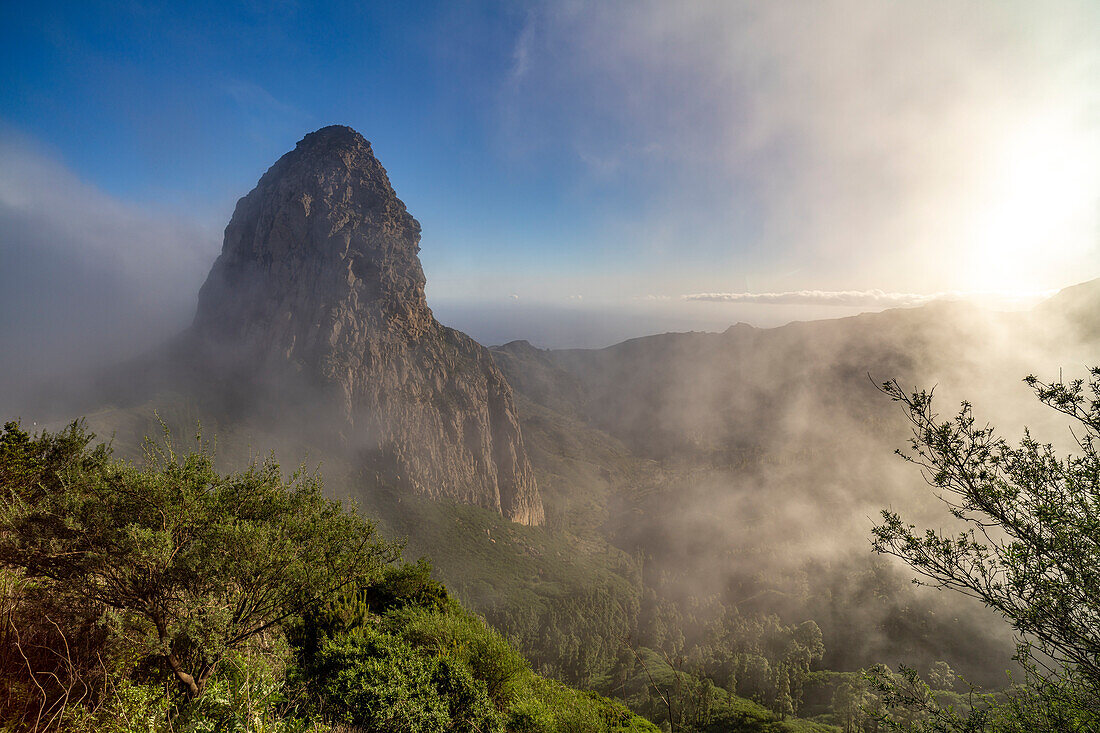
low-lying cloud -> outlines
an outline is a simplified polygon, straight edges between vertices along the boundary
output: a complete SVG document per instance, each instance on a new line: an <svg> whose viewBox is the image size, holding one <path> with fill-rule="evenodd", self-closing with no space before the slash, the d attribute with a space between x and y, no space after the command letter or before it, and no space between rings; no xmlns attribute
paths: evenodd
<svg viewBox="0 0 1100 733"><path fill-rule="evenodd" d="M0 314L0 410L10 409L26 389L56 376L122 360L170 338L186 326L194 311L196 293L218 250L218 233L186 217L125 202L79 179L63 164L19 136L0 132Z"/></svg>
<svg viewBox="0 0 1100 733"><path fill-rule="evenodd" d="M1057 291L1047 291L1016 293L955 291L931 293L888 292L879 289L834 291L812 290L755 293L749 292L717 292L684 294L682 300L728 303L747 303L781 305L829 305L855 307L880 308L920 306L937 300L978 300L989 304L1007 306L1034 303L1052 295Z"/></svg>

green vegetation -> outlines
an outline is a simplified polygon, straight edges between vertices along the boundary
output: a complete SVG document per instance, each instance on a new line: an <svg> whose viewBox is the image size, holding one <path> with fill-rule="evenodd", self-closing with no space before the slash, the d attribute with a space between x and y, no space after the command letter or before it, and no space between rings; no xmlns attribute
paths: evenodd
<svg viewBox="0 0 1100 733"><path fill-rule="evenodd" d="M631 558L614 548L583 543L573 536L510 523L492 512L469 506L405 498L398 504L375 501L371 505L395 536L409 537L409 550L417 555L430 557L447 586L465 603L480 612L521 649L540 673L583 687L591 687L595 677L615 664L624 650L622 639L633 633L639 611L639 578Z"/></svg>
<svg viewBox="0 0 1100 733"><path fill-rule="evenodd" d="M571 506L562 522L553 527L528 527L511 523L494 512L474 506L435 501L385 489L336 456L325 456L326 485L336 494L355 497L385 537L406 538L406 556L431 558L434 572L461 603L483 617L527 658L536 674L620 700L667 727L674 721L678 730L696 730L715 715L669 714L660 699L663 689L649 685L631 647L673 660L680 681L706 681L720 693L771 722L797 725L793 717L811 709L799 699L799 671L783 660L796 629L807 620L803 616L793 623L762 613L731 614L720 598L689 599L646 571L654 565L641 547L634 555L610 544L597 530L608 511L609 474L641 481L640 473L654 469L626 458L615 440L593 430L577 435L574 425L548 413L541 430L555 433L561 451L539 460L555 469L538 480L558 504ZM95 415L98 429L126 436L120 443L129 443L138 432L156 426L139 418L139 411ZM218 454L227 466L248 455L248 433L219 423ZM167 401L175 406L162 412L179 429L200 411ZM602 493L579 489L593 481L603 481ZM628 678L639 682L628 697L621 684ZM289 451L288 442L263 437L260 444L276 444ZM749 673L730 675L737 664L745 665ZM819 705L813 708L815 715L829 713ZM792 693L777 694L784 683Z"/></svg>
<svg viewBox="0 0 1100 733"><path fill-rule="evenodd" d="M427 564L393 565L400 548L379 538L372 524L322 496L319 477L299 471L286 480L273 460L227 475L218 474L204 445L180 454L169 441L149 445L141 465L114 460L107 446L90 447L92 436L77 422L62 432L32 436L9 422L0 436L0 485L4 494L0 524L0 727L13 730L136 731L322 731L348 724L378 731L533 731L655 731L655 727L617 703L540 678L506 639L461 607L431 575Z"/></svg>
<svg viewBox="0 0 1100 733"><path fill-rule="evenodd" d="M690 663L682 657L674 658L648 648L638 648L632 655L632 663L624 665L601 683L601 688L615 697L624 699L632 709L677 731L698 731L702 733L716 733L728 731L751 733L823 733L836 730L832 726L803 720L776 713L774 695L769 706L741 697L718 685L707 675L704 669Z"/></svg>
<svg viewBox="0 0 1100 733"><path fill-rule="evenodd" d="M198 697L224 657L266 630L349 585L368 584L399 552L376 537L373 526L322 497L319 479L298 471L286 484L273 460L223 478L216 473L205 449L178 456L167 435L163 446L149 442L145 467L110 461L105 446L86 452L87 439L76 424L58 436L41 436L35 440L9 423L0 442L6 500L1 516L0 561L35 582L38 591L75 607L101 608L156 647L189 698Z"/></svg>
<svg viewBox="0 0 1100 733"><path fill-rule="evenodd" d="M913 427L912 450L904 456L920 467L956 519L966 526L957 534L917 529L892 512L883 511L883 521L874 531L875 550L902 558L930 584L971 595L1001 614L1016 630L1026 678L1003 699L991 702L966 715L940 705L926 683L910 670L902 670L900 679L880 676L877 682L892 703L915 711L911 720L894 719L899 728L942 731L1082 731L1100 728L1100 387L1100 369L1092 369L1090 381L1044 383L1032 376L1026 379L1041 402L1074 420L1073 438L1081 453L1064 457L1026 433L1017 447L997 436L991 426L979 426L967 402L952 420L941 421L933 410L931 392L906 393L896 382L884 384L883 390L905 408Z"/></svg>
<svg viewBox="0 0 1100 733"><path fill-rule="evenodd" d="M276 467L245 464L253 436L243 429L219 434L219 454L226 465L245 465L244 470L221 475L204 450L176 455L170 445L148 445L145 456L128 465L99 449L103 475L144 476L152 507L142 515L121 499L106 503L95 537L111 536L110 515L139 518L154 539L168 518L202 541L178 560L194 577L165 566L161 585L198 599L204 567L220 573L223 597L178 604L185 612L168 630L181 670L203 687L195 695L173 671L153 620L106 605L85 591L83 626L66 616L77 588L46 591L51 581L10 560L5 607L13 621L2 630L14 653L3 662L11 674L5 716L77 729L140 720L184 730L305 730L346 725L371 730L653 730L637 714L670 731L873 731L892 721L921 720L920 707L901 693L913 673L879 668L835 673L821 668L869 632L849 612L857 605L890 622L873 633L895 639L898 651L882 661L912 660L931 672L965 627L931 615L887 567L808 561L805 571L780 574L763 570L700 598L669 569L674 556L660 558L665 538L652 523L633 525L619 517L653 516L694 488L673 486L655 463L632 460L615 440L593 429L580 436L573 423L547 410L532 410L541 476L552 521L550 527L524 527L478 507L439 502L395 492L357 473L352 461L326 455L326 472L338 495L357 497L378 523L356 521L341 530L364 539L362 562L336 565L325 592L294 584L322 579L297 575L295 558L349 544L336 541L281 545L282 511L309 494L316 514L335 505L320 498L319 478L300 472L284 480ZM229 632L233 615L202 616L237 593L237 604L262 581L283 595L272 625L247 638ZM79 436L82 462L97 454L79 429L33 438L9 429L5 464L16 477L17 455L65 454L42 443ZM1006 698L961 694L958 680L926 675L927 697L961 715L1005 702ZM242 523L223 512L230 487L268 508ZM397 549L379 537L407 537L406 555L430 557L441 586L423 565L392 565ZM194 470L204 478L182 483L195 494L178 508L161 476L182 477ZM172 544L177 531L132 548L131 559ZM136 419L114 425L128 436L150 425ZM193 412L177 404L172 423L184 425ZM67 643L74 662L50 667ZM238 525L258 538L238 548ZM48 673L32 677L17 649L27 650L31 667ZM756 550L749 547L739 566L751 566ZM285 558L279 565L261 562L268 554ZM127 573L149 561L122 563ZM290 451L289 442L260 438ZM5 476L5 486L29 481Z"/></svg>
<svg viewBox="0 0 1100 733"><path fill-rule="evenodd" d="M743 616L713 598L685 614L678 604L645 588L637 559L611 547L564 532L517 525L481 508L402 497L373 497L370 506L394 534L409 537L409 548L436 559L432 564L463 602L477 609L523 653L538 672L625 702L635 712L678 731L818 730L793 717L801 712L809 671L823 652L820 631L812 621L787 625L774 615Z"/></svg>

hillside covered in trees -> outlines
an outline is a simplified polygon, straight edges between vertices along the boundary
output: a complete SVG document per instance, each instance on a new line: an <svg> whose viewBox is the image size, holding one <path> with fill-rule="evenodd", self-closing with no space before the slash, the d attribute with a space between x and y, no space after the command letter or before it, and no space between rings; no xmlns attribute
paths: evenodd
<svg viewBox="0 0 1100 733"><path fill-rule="evenodd" d="M897 556L939 587L960 590L998 612L1016 630L1022 676L1014 686L982 692L967 684L942 660L924 671L875 665L856 673L822 671L823 636L814 620L788 626L776 615L742 614L735 606L701 610L695 618L659 601L608 617L592 615L616 601L605 593L563 595L554 610L537 604L496 617L494 630L433 580L427 560L401 565L401 545L383 538L373 523L322 495L319 475L300 469L286 478L274 459L222 476L200 435L191 449L179 450L166 428L162 441L147 440L141 463L118 460L78 422L59 432L32 435L9 422L0 436L0 544L5 628L0 716L14 730L656 731L653 721L672 731L875 731L886 728L928 731L1090 730L1100 719L1096 648L1096 471L1100 416L1100 369L1089 381L1045 383L1028 378L1041 401L1077 423L1077 454L1063 458L1027 435L1018 448L977 424L967 403L953 421L940 422L927 392L909 394L892 382L882 390L907 410L913 429L911 459L940 490L956 518L979 528L953 537L930 531L922 535L889 510L874 533L876 551ZM506 637L516 640L538 668L605 693L581 692L537 674ZM534 557L560 549L528 543Z"/></svg>
<svg viewBox="0 0 1100 733"><path fill-rule="evenodd" d="M180 452L169 441L148 444L147 460L140 465L117 461L77 423L62 432L31 435L9 422L0 438L0 481L4 494L0 524L0 561L3 565L3 651L0 660L0 722L6 729L40 731L287 731L360 730L383 731L654 731L654 726L617 703L532 674L528 662L497 632L460 606L431 575L427 563L399 564L400 546L379 537L372 523L322 496L320 477L299 471L287 479L273 460L227 476L217 474L204 447Z"/></svg>

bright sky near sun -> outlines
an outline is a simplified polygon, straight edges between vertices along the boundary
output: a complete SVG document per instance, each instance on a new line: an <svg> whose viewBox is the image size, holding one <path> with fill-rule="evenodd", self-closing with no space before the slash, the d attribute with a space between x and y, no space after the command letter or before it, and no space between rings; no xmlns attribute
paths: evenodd
<svg viewBox="0 0 1100 733"><path fill-rule="evenodd" d="M523 336L536 306L582 330L596 311L629 319L592 338L744 320L760 324L923 302L942 293L1035 294L1100 276L1100 3L937 0L472 3L134 2L4 3L0 18L0 287L7 314L45 288L58 291L58 267L70 267L72 284L106 276L110 286L148 315L185 312L218 250L234 201L307 132L327 124L349 124L371 141L400 196L423 225L422 254L434 308L485 341ZM39 304L23 330L51 328L49 305ZM570 343L561 333L544 337L545 346Z"/></svg>

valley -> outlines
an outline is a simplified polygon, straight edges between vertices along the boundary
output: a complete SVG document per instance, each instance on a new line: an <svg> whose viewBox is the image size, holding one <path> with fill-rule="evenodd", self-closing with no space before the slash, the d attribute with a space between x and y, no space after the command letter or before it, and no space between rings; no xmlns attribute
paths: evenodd
<svg viewBox="0 0 1100 733"><path fill-rule="evenodd" d="M116 456L141 462L145 437L169 435L182 446L196 433L212 442L218 471L239 471L268 455L323 477L326 496L351 501L410 562L423 557L452 595L516 647L539 675L619 701L641 716L679 731L834 730L873 720L861 711L876 694L864 674L879 665L941 671L937 695L963 706L967 685L997 693L1018 670L1011 626L977 602L911 585L912 571L871 551L871 528L884 507L939 527L943 511L919 474L893 454L910 439L905 416L878 386L885 381L930 388L947 407L968 398L990 423L1050 433L1058 428L1020 381L1026 374L1082 373L1098 346L1091 315L1100 311L1100 282L1081 284L1028 311L999 313L952 301L760 330L740 322L721 333L666 333L594 350L543 350L523 340L487 348L437 322L427 304L419 258L420 224L407 213L366 140L348 127L328 127L306 136L239 202L190 329L140 358L86 376L20 407L22 419L55 430L83 415L89 430L111 442Z"/></svg>

